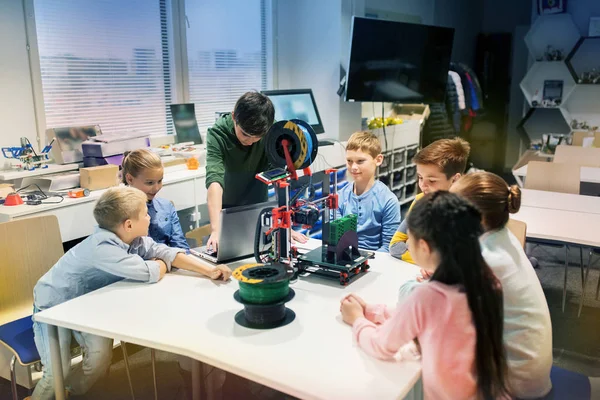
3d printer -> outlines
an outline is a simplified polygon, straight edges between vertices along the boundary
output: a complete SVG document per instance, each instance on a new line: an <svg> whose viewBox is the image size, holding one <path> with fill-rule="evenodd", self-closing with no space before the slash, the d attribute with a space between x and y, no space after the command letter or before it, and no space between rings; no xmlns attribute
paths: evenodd
<svg viewBox="0 0 600 400"><path fill-rule="evenodd" d="M257 225L257 233L255 239L255 258L260 263L272 263L285 264L295 276L306 272L339 280L342 285L348 284L352 278L368 270L368 259L374 257L374 253L358 249L357 222L357 215L348 215L342 218L336 218L338 203L336 169L328 169L313 176L310 166L318 154L318 142L315 133L310 125L303 121L294 119L287 121L278 121L269 131L265 139L265 147L269 161L276 169L259 173L256 177L264 183L273 185L277 194L278 207L262 209ZM302 255L292 244L291 231L293 224L311 228L322 218L322 246ZM315 199L315 181L319 175L321 181L316 183L322 185L322 198ZM297 170L302 170L303 175L299 176ZM269 251L263 252L266 247L270 247Z"/></svg>

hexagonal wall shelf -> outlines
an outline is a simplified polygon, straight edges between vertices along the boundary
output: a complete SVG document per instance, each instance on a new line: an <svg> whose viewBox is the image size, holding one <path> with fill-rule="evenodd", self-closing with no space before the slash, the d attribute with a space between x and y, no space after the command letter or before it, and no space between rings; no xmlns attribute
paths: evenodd
<svg viewBox="0 0 600 400"><path fill-rule="evenodd" d="M600 37L582 37L577 43L566 59L566 63L577 84L600 84Z"/></svg>
<svg viewBox="0 0 600 400"><path fill-rule="evenodd" d="M545 80L563 80L562 104L566 101L575 85L572 75L564 62L535 62L520 84L521 89L529 105L533 107L532 102L535 97L540 104L541 103ZM537 106L541 108L541 104Z"/></svg>
<svg viewBox="0 0 600 400"><path fill-rule="evenodd" d="M536 61L540 61L545 60L544 56L549 44L554 49L562 51L563 61L580 38L580 33L569 14L555 14L551 15L538 16L534 23L525 37L525 41L530 53Z"/></svg>
<svg viewBox="0 0 600 400"><path fill-rule="evenodd" d="M528 143L537 140L542 140L542 134L570 134L571 130L570 125L570 117L562 108L531 108L518 126L517 129L524 142Z"/></svg>
<svg viewBox="0 0 600 400"><path fill-rule="evenodd" d="M600 126L600 85L576 85L570 96L563 105L572 119L576 119L580 122L587 121L589 126Z"/></svg>

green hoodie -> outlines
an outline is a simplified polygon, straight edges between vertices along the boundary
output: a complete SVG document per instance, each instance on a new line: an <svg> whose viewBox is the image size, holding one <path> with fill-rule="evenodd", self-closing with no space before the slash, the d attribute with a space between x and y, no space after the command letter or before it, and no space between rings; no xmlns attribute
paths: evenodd
<svg viewBox="0 0 600 400"><path fill-rule="evenodd" d="M256 179L255 175L268 169L268 162L264 147L264 139L249 146L242 145L235 135L234 124L230 113L219 118L212 127L208 129L207 142L206 188L216 181L223 187L223 208L258 203L268 201L267 185Z"/></svg>

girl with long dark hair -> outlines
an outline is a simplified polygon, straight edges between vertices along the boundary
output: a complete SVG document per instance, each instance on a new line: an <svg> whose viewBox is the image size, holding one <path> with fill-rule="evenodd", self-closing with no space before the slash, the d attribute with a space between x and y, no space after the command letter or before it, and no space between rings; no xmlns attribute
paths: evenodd
<svg viewBox="0 0 600 400"><path fill-rule="evenodd" d="M506 384L506 359L502 340L503 324L503 307L501 286L482 257L478 238L482 234L481 215L475 207L457 195L446 192L436 192L426 196L415 205L408 217L409 250L417 264L433 273L429 282L419 286L393 311L381 305L368 305L357 295L350 295L342 300L341 310L344 321L352 326L355 338L360 347L372 356L383 359L392 359L404 344L418 338L422 353L423 384L426 399L495 399L509 396Z"/></svg>

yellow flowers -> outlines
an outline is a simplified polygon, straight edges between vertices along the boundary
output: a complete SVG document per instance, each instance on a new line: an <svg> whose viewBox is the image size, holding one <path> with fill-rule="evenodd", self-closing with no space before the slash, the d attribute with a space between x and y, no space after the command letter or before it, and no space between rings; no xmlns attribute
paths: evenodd
<svg viewBox="0 0 600 400"><path fill-rule="evenodd" d="M403 120L400 118L393 118L389 117L387 118L376 117L368 121L368 128L371 129L382 128L385 124L385 126L394 125L398 125L403 123Z"/></svg>

